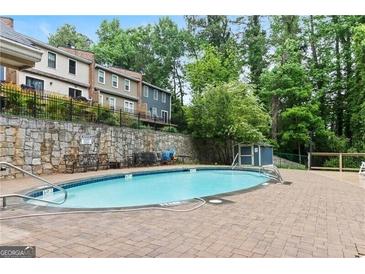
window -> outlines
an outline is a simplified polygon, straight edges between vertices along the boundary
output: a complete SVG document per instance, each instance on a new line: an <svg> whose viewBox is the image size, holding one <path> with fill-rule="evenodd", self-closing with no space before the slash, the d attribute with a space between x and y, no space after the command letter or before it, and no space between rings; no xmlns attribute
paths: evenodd
<svg viewBox="0 0 365 274"><path fill-rule="evenodd" d="M134 102L129 101L125 100L124 103L124 110L125 112L134 113Z"/></svg>
<svg viewBox="0 0 365 274"><path fill-rule="evenodd" d="M5 67L0 65L0 81L5 81L6 79L6 69Z"/></svg>
<svg viewBox="0 0 365 274"><path fill-rule="evenodd" d="M99 94L99 105L102 106L103 106L104 102L104 100L103 95Z"/></svg>
<svg viewBox="0 0 365 274"><path fill-rule="evenodd" d="M31 87L38 91L43 91L44 89L44 81L39 79L34 78L26 76L26 85Z"/></svg>
<svg viewBox="0 0 365 274"><path fill-rule="evenodd" d="M144 97L148 97L149 95L148 93L149 89L148 91L148 86L144 86L143 89L143 95Z"/></svg>
<svg viewBox="0 0 365 274"><path fill-rule="evenodd" d="M166 93L162 92L161 95L161 97L162 103L166 103Z"/></svg>
<svg viewBox="0 0 365 274"><path fill-rule="evenodd" d="M109 97L109 105L110 109L115 110L116 106L116 99L113 97Z"/></svg>
<svg viewBox="0 0 365 274"><path fill-rule="evenodd" d="M152 107L152 115L153 117L157 117L157 108L156 107Z"/></svg>
<svg viewBox="0 0 365 274"><path fill-rule="evenodd" d="M69 59L69 73L74 74L76 74L76 61L71 59Z"/></svg>
<svg viewBox="0 0 365 274"><path fill-rule="evenodd" d="M168 123L168 112L169 111L161 110L161 116L164 122L164 123Z"/></svg>
<svg viewBox="0 0 365 274"><path fill-rule="evenodd" d="M130 80L126 79L124 81L124 90L126 91L130 91Z"/></svg>
<svg viewBox="0 0 365 274"><path fill-rule="evenodd" d="M113 74L112 75L112 85L114 88L118 88L118 84L119 78L117 75Z"/></svg>
<svg viewBox="0 0 365 274"><path fill-rule="evenodd" d="M51 52L48 52L48 67L51 68L56 68L56 54Z"/></svg>
<svg viewBox="0 0 365 274"><path fill-rule="evenodd" d="M154 100L158 100L158 91L156 90L154 90L153 96Z"/></svg>
<svg viewBox="0 0 365 274"><path fill-rule="evenodd" d="M69 96L73 98L77 98L82 96L82 91L77 89L71 88L69 88Z"/></svg>
<svg viewBox="0 0 365 274"><path fill-rule="evenodd" d="M98 70L98 83L105 84L105 72L102 70Z"/></svg>

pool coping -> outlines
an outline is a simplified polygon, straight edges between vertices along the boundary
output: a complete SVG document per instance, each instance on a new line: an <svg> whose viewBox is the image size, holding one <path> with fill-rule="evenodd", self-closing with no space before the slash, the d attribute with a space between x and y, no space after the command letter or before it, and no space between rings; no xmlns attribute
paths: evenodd
<svg viewBox="0 0 365 274"><path fill-rule="evenodd" d="M112 175L98 175L87 177L80 179L75 179L63 181L56 184L58 187L70 186L69 189L76 186L71 186L74 182L76 185L78 181L80 185L96 183L105 179L121 178L131 174L137 176L175 172L181 172L183 171L188 172L193 169L198 170L227 170L246 171L258 173L259 168L253 167L237 167L233 169L229 166L198 166L194 167L176 167L168 169L147 170L117 173ZM187 204L195 203L199 200L196 198L183 200L174 202L161 204L152 204L136 206L112 207L79 208L77 207L57 207L46 205L38 205L25 202L26 199L22 199L25 207L48 212L60 212L83 211L99 211L131 209L167 208L170 208ZM207 202L211 199L216 198L232 196L252 191L261 188L266 187L265 183L272 184L276 183L274 179L268 178L268 180L257 185L244 189L213 195L199 197ZM28 195L30 196L36 192L42 192L43 190L53 188L48 186L42 186L37 188L29 188L18 192L19 194ZM55 189L57 193L60 190Z"/></svg>

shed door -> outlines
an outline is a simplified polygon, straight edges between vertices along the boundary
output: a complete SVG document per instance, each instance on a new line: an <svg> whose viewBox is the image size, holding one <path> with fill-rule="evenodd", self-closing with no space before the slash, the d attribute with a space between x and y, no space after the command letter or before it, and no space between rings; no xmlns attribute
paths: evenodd
<svg viewBox="0 0 365 274"><path fill-rule="evenodd" d="M252 157L252 146L241 146L240 149L240 164L243 165L251 165L253 164Z"/></svg>
<svg viewBox="0 0 365 274"><path fill-rule="evenodd" d="M271 147L261 147L261 161L262 165L272 165L273 163L273 148Z"/></svg>

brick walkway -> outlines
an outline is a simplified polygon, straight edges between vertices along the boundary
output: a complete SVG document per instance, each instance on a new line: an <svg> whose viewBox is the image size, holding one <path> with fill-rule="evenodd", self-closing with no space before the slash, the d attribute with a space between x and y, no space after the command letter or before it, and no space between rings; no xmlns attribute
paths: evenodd
<svg viewBox="0 0 365 274"><path fill-rule="evenodd" d="M359 250L365 253L365 191L355 174L339 177L334 173L282 170L283 179L294 182L290 185L273 184L249 192L223 197L233 202L219 205L208 204L195 211L183 213L160 211L150 211L119 213L104 213L38 217L0 221L0 245L36 245L38 257L353 257L357 254L356 244ZM19 179L11 182L1 182L1 192L9 192L33 184L28 180ZM21 206L11 206L4 211L0 212L1 216L36 212ZM65 180L77 175L53 175L54 181ZM90 176L94 173L86 173L81 176Z"/></svg>

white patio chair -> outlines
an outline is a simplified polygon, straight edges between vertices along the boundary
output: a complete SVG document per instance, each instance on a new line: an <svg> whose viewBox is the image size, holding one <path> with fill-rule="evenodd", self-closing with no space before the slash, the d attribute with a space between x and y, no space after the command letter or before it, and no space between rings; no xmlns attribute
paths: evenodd
<svg viewBox="0 0 365 274"><path fill-rule="evenodd" d="M359 174L364 175L365 175L365 162L362 162L361 166L360 167Z"/></svg>

